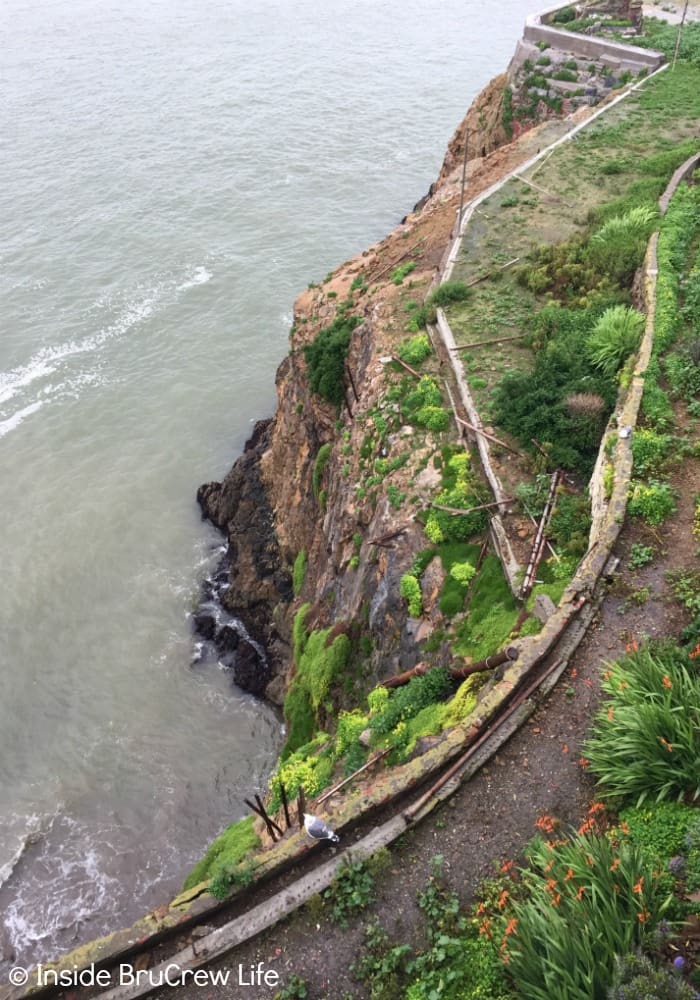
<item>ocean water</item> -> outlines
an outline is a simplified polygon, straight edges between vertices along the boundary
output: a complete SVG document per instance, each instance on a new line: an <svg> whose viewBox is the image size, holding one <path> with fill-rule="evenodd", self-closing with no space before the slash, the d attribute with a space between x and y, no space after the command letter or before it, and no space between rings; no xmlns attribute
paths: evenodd
<svg viewBox="0 0 700 1000"><path fill-rule="evenodd" d="M217 560L222 538L200 519L194 498L198 483L225 475L255 420L274 410L274 369L284 353L295 293L394 227L436 177L447 141L474 95L507 65L526 15L540 6L531 0L503 0L495 7L472 0L329 0L322 5L305 0L149 0L4 0L0 13L0 665L0 982L12 959L27 963L46 959L134 918L170 897L213 836L244 813L242 797L264 786L282 739L280 719L269 707L238 691L220 665L198 660L189 620L202 578Z"/></svg>

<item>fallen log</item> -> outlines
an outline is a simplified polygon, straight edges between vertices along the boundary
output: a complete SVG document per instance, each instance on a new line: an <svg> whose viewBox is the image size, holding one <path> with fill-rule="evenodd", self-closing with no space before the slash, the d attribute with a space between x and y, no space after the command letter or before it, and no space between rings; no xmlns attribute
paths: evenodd
<svg viewBox="0 0 700 1000"><path fill-rule="evenodd" d="M461 680L475 673L493 669L507 662L513 662L519 658L519 649L514 646L508 646L503 650L475 663L469 664L461 668L451 668L450 673L451 677L456 680Z"/></svg>

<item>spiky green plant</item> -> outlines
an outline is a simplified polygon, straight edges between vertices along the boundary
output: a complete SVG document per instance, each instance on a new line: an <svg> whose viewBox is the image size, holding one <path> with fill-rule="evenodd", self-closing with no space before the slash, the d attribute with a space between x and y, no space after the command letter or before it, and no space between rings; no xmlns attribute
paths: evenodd
<svg viewBox="0 0 700 1000"><path fill-rule="evenodd" d="M583 749L591 771L598 779L604 793L639 804L647 798L662 799L700 798L700 673L695 660L671 641L649 644L629 653L606 669L602 678L602 687L608 697L595 716L592 734Z"/></svg>
<svg viewBox="0 0 700 1000"><path fill-rule="evenodd" d="M588 340L587 347L592 363L603 371L606 376L613 376L626 360L638 347L645 322L644 316L635 310L626 306L618 305L607 309L598 319Z"/></svg>

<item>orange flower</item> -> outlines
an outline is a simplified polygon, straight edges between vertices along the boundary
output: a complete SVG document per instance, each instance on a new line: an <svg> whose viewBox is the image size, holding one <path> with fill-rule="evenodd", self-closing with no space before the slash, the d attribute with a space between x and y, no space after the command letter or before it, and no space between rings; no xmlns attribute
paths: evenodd
<svg viewBox="0 0 700 1000"><path fill-rule="evenodd" d="M641 876L638 880L633 887L633 892L636 894L641 894L643 890L644 876Z"/></svg>
<svg viewBox="0 0 700 1000"><path fill-rule="evenodd" d="M512 918L507 925L505 929L505 933L506 937L516 932L518 922L518 918Z"/></svg>
<svg viewBox="0 0 700 1000"><path fill-rule="evenodd" d="M607 718L610 723L614 720L614 707L610 706L607 711Z"/></svg>
<svg viewBox="0 0 700 1000"><path fill-rule="evenodd" d="M505 907L509 893L504 889L501 893L497 904L499 909L503 909Z"/></svg>
<svg viewBox="0 0 700 1000"><path fill-rule="evenodd" d="M625 690L628 686L628 683L623 681L624 682L621 682L619 686L619 690L621 691Z"/></svg>
<svg viewBox="0 0 700 1000"><path fill-rule="evenodd" d="M620 861L619 857L616 857L613 862L613 863L610 867L609 871L615 871L619 867Z"/></svg>
<svg viewBox="0 0 700 1000"><path fill-rule="evenodd" d="M694 659L700 657L700 642L699 642L693 651L689 654L689 658Z"/></svg>
<svg viewBox="0 0 700 1000"><path fill-rule="evenodd" d="M553 817L546 815L539 816L535 823L535 827L547 833L552 833L554 830L556 825L556 821Z"/></svg>
<svg viewBox="0 0 700 1000"><path fill-rule="evenodd" d="M628 654L638 651L639 647L636 639L633 638L626 644L625 651Z"/></svg>
<svg viewBox="0 0 700 1000"><path fill-rule="evenodd" d="M579 765L580 765L582 769L587 769L590 763L589 759L588 759L584 757L580 757L579 760Z"/></svg>
<svg viewBox="0 0 700 1000"><path fill-rule="evenodd" d="M576 897L578 900L581 900L585 891L586 886L581 885L583 886L580 886L577 892Z"/></svg>
<svg viewBox="0 0 700 1000"><path fill-rule="evenodd" d="M550 891L553 891L557 884L556 879L552 878L550 878L546 883L546 884L545 888Z"/></svg>
<svg viewBox="0 0 700 1000"><path fill-rule="evenodd" d="M514 866L514 861L510 860L506 860L500 867L500 872L505 874L510 872Z"/></svg>
<svg viewBox="0 0 700 1000"><path fill-rule="evenodd" d="M664 675L663 680L663 684L665 688L669 689L672 687L672 683L668 675Z"/></svg>
<svg viewBox="0 0 700 1000"><path fill-rule="evenodd" d="M564 881L568 881L574 877L574 872L572 868L568 868Z"/></svg>
<svg viewBox="0 0 700 1000"><path fill-rule="evenodd" d="M476 909L476 915L481 916L485 913L487 908L484 902L480 902Z"/></svg>
<svg viewBox="0 0 700 1000"><path fill-rule="evenodd" d="M605 810L605 805L601 802L595 802L588 811L588 814L591 815L597 812Z"/></svg>
<svg viewBox="0 0 700 1000"><path fill-rule="evenodd" d="M557 893L552 899L550 904L554 907L556 907L560 904L561 900L561 894Z"/></svg>
<svg viewBox="0 0 700 1000"><path fill-rule="evenodd" d="M660 737L660 740L662 744L669 752L673 752L673 748L671 744L666 740L662 737Z"/></svg>
<svg viewBox="0 0 700 1000"><path fill-rule="evenodd" d="M567 754L569 753L569 748L567 744L563 744L562 749L562 753Z"/></svg>
<svg viewBox="0 0 700 1000"><path fill-rule="evenodd" d="M595 820L591 817L584 822L578 829L578 834L583 835L587 834L594 830L595 826Z"/></svg>
<svg viewBox="0 0 700 1000"><path fill-rule="evenodd" d="M621 832L628 835L630 833L630 829L629 826L626 821L622 821L619 826Z"/></svg>
<svg viewBox="0 0 700 1000"><path fill-rule="evenodd" d="M637 917L639 921L643 924L645 924L650 914L650 911L643 911L637 913Z"/></svg>
<svg viewBox="0 0 700 1000"><path fill-rule="evenodd" d="M480 924L479 931L479 935L484 935L490 938L491 936L491 920L487 919Z"/></svg>
<svg viewBox="0 0 700 1000"><path fill-rule="evenodd" d="M606 681L612 676L612 672L611 670L607 670L602 674L602 678L605 682Z"/></svg>

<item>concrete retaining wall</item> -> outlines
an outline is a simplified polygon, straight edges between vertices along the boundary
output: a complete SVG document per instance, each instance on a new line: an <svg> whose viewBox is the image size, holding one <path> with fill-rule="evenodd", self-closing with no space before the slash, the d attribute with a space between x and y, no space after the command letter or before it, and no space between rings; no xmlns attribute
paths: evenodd
<svg viewBox="0 0 700 1000"><path fill-rule="evenodd" d="M618 62L631 67L635 66L655 70L661 65L664 59L663 53L605 39L570 31L545 23L547 17L568 4L560 3L527 17L522 38L531 43L543 42L555 48L589 59Z"/></svg>

